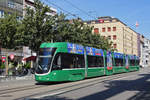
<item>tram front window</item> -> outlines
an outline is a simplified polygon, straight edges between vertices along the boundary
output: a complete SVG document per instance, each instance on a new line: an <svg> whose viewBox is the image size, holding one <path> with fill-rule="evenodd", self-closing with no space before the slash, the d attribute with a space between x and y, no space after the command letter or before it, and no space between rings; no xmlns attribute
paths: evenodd
<svg viewBox="0 0 150 100"><path fill-rule="evenodd" d="M49 71L52 59L53 56L56 49L57 48L41 48L39 53L38 60L37 64L38 62L37 66L36 73L39 74L47 73Z"/></svg>

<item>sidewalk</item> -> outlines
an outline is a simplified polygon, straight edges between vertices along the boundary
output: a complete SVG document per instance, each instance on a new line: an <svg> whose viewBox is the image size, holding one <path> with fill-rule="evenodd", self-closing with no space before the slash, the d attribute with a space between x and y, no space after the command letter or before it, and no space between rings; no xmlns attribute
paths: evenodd
<svg viewBox="0 0 150 100"><path fill-rule="evenodd" d="M0 82L12 81L19 80L34 80L34 74L30 74L32 75L20 76L0 76Z"/></svg>

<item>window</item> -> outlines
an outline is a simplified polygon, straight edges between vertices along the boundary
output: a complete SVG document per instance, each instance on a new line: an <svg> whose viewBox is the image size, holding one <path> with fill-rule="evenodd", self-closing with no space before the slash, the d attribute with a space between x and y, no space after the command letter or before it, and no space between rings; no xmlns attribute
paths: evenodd
<svg viewBox="0 0 150 100"><path fill-rule="evenodd" d="M97 34L99 33L99 29L98 28L94 28L94 33Z"/></svg>
<svg viewBox="0 0 150 100"><path fill-rule="evenodd" d="M107 37L103 36L104 39L107 39L105 38Z"/></svg>
<svg viewBox="0 0 150 100"><path fill-rule="evenodd" d="M102 32L105 32L105 28L102 28Z"/></svg>
<svg viewBox="0 0 150 100"><path fill-rule="evenodd" d="M82 55L73 54L67 53L60 53L56 55L54 60L52 69L55 70L59 69L63 69L78 68L85 68L84 56Z"/></svg>
<svg viewBox="0 0 150 100"><path fill-rule="evenodd" d="M116 31L116 27L113 27L113 31Z"/></svg>
<svg viewBox="0 0 150 100"><path fill-rule="evenodd" d="M40 74L47 73L49 71L52 60L52 58L55 52L56 48L40 48L40 50L38 58L38 65L36 69L36 73Z"/></svg>
<svg viewBox="0 0 150 100"><path fill-rule="evenodd" d="M89 56L87 57L88 61L88 67L104 67L104 62L103 57L99 56Z"/></svg>
<svg viewBox="0 0 150 100"><path fill-rule="evenodd" d="M116 48L117 48L117 44L113 44L113 47Z"/></svg>
<svg viewBox="0 0 150 100"><path fill-rule="evenodd" d="M145 63L148 64L148 60L147 59Z"/></svg>
<svg viewBox="0 0 150 100"><path fill-rule="evenodd" d="M112 31L111 30L110 26L109 28L108 26L108 32Z"/></svg>
<svg viewBox="0 0 150 100"><path fill-rule="evenodd" d="M0 10L0 18L3 18L4 16L4 11L2 10Z"/></svg>
<svg viewBox="0 0 150 100"><path fill-rule="evenodd" d="M111 39L111 36L108 36L108 39Z"/></svg>
<svg viewBox="0 0 150 100"><path fill-rule="evenodd" d="M139 65L140 60L136 60L136 61L135 65Z"/></svg>
<svg viewBox="0 0 150 100"><path fill-rule="evenodd" d="M117 36L115 35L113 35L113 40L116 40Z"/></svg>
<svg viewBox="0 0 150 100"><path fill-rule="evenodd" d="M17 20L22 20L23 18L21 16L17 16Z"/></svg>
<svg viewBox="0 0 150 100"><path fill-rule="evenodd" d="M130 66L135 66L136 64L135 60L134 59L130 59Z"/></svg>
<svg viewBox="0 0 150 100"><path fill-rule="evenodd" d="M12 13L10 12L8 12L8 15L12 15Z"/></svg>
<svg viewBox="0 0 150 100"><path fill-rule="evenodd" d="M115 66L124 66L123 59L119 58L115 58L114 61L115 59Z"/></svg>
<svg viewBox="0 0 150 100"><path fill-rule="evenodd" d="M10 1L8 3L8 7L13 8L15 8L15 6L14 2Z"/></svg>

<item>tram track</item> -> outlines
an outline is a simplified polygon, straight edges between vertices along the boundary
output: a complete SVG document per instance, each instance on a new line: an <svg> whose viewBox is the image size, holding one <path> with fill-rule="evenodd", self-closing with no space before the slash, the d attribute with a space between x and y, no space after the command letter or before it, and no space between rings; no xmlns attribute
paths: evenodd
<svg viewBox="0 0 150 100"><path fill-rule="evenodd" d="M87 80L83 82L81 80L81 83L79 83L72 85L66 86L59 88L57 88L55 89L42 92L30 95L26 96L28 97L23 97L16 99L16 100L24 98L30 98L42 95L49 94L53 94L53 96L60 94L66 93L69 92L80 89L87 87L92 86L96 84L101 83L108 81L111 81L117 79L122 78L126 76L128 74L128 75L132 74L137 75L137 72L131 72L129 73L123 73L126 74L126 75L120 74L116 74L114 75L101 77L101 79L95 79L88 81L88 78ZM60 92L61 91L63 92Z"/></svg>
<svg viewBox="0 0 150 100"><path fill-rule="evenodd" d="M0 95L6 94L9 93L17 92L27 90L38 88L45 87L47 86L43 86L31 85L27 85L29 86L24 86L18 87L7 89L0 90Z"/></svg>
<svg viewBox="0 0 150 100"><path fill-rule="evenodd" d="M38 89L42 90L45 86L46 87L48 88L42 91L36 92L37 93L31 92L33 93L25 96L24 95L17 98L16 100L18 100L24 98L30 98L46 94L48 93L49 94L57 95L59 92L59 94L68 92L83 88L95 85L96 84L105 82L110 81L121 78L132 75L136 75L140 73L136 72L129 72L131 73L116 74L109 76L105 76L94 78L92 78L84 80L74 82L70 82L62 84L57 84L35 85L31 85L19 87L7 89L0 90L0 96L6 95L11 93L12 94L16 94L20 92L27 93L30 91L37 91ZM53 87L55 88L50 88ZM50 90L47 90L48 89Z"/></svg>

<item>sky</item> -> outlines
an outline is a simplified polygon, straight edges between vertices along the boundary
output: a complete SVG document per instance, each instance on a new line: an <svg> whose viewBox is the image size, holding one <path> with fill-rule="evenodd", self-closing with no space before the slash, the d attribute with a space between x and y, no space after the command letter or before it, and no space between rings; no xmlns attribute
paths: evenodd
<svg viewBox="0 0 150 100"><path fill-rule="evenodd" d="M71 18L70 19L79 17L83 19L82 20L86 21L89 20L94 20L98 17L107 16L111 16L120 20L128 26L137 32L143 35L147 38L150 39L150 0L41 0L41 1L50 6L56 9L58 13L63 12L63 13L68 15L67 18ZM137 28L135 25L136 21L137 21L139 25ZM76 15L76 17L74 16L71 15Z"/></svg>

